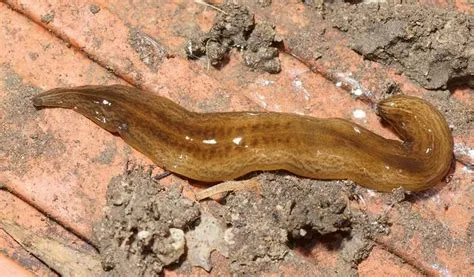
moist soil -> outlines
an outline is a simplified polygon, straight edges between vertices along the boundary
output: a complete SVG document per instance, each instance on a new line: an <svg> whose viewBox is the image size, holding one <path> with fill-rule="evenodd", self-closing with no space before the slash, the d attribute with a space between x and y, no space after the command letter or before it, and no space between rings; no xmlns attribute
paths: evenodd
<svg viewBox="0 0 474 277"><path fill-rule="evenodd" d="M188 229L200 216L198 204L182 196L179 187L174 187L167 189L160 186L151 175L151 170L144 170L141 166L127 171L121 175L113 178L108 186L107 195L107 206L103 220L94 226L94 241L101 254L103 267L111 276L151 276L160 273L165 265L172 264L179 260L185 251L185 245L184 230Z"/></svg>
<svg viewBox="0 0 474 277"><path fill-rule="evenodd" d="M450 85L466 84L474 88L474 56L472 50L474 46L474 16L444 9L430 7L423 5L397 5L391 4L369 5L349 5L338 5L328 10L327 15L333 26L347 33L352 41L352 49L359 53L367 59L390 65L401 73L403 73L426 89L445 89Z"/></svg>
<svg viewBox="0 0 474 277"><path fill-rule="evenodd" d="M325 182L301 178L283 173L261 173L257 178L261 186L260 192L250 191L231 192L218 203L211 201L206 201L199 204L182 196L179 187L164 188L151 175L151 170L146 170L142 167L136 167L112 179L108 187L105 216L94 228L95 243L101 254L103 267L109 275L121 276L127 273L136 276L144 276L160 273L165 265L183 266L182 271L188 273L190 265L198 265L207 270L212 270L212 263L209 259L210 251L215 250L228 259L231 273L244 274L256 274L260 272L276 272L281 264L291 263L300 266L306 263L294 250L318 239L324 241L329 239L328 246L342 252L337 270L352 275L356 273L354 269L369 254L373 244L372 239L375 234L386 233L388 229L385 217L374 218L360 211L349 208L347 203L355 199L352 183L339 181ZM214 238L202 238L210 233ZM338 240L338 245L334 245L334 240Z"/></svg>
<svg viewBox="0 0 474 277"><path fill-rule="evenodd" d="M264 173L257 176L258 180L261 185L260 192L250 191L241 191L229 194L223 201L218 215L224 220L228 228L225 233L228 246L228 256L231 272L243 275L248 274L257 274L261 272L277 272L279 265L290 263L299 266L304 263L303 259L295 254L295 249L311 243L315 240L325 241L323 238L338 237L339 245L334 247L342 253L338 270L352 275L356 273L351 270L369 254L373 244L370 237L386 230L385 224L358 211L350 209L347 204L352 194L350 190L350 183L338 181L328 182L300 178L283 173Z"/></svg>

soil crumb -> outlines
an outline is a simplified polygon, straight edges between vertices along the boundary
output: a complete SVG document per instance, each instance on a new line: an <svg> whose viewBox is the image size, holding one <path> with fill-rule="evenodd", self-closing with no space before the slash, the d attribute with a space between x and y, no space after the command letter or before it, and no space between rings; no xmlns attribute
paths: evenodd
<svg viewBox="0 0 474 277"><path fill-rule="evenodd" d="M128 39L130 44L139 56L140 60L152 71L156 72L159 66L168 55L166 48L163 46L152 37L136 29L132 28L129 33Z"/></svg>
<svg viewBox="0 0 474 277"><path fill-rule="evenodd" d="M92 14L98 14L96 13L100 12L101 8L97 5L95 4L91 4L90 6L89 4L89 9Z"/></svg>
<svg viewBox="0 0 474 277"><path fill-rule="evenodd" d="M54 21L55 14L54 11L49 13L48 13L41 16L41 22L45 24L48 24Z"/></svg>
<svg viewBox="0 0 474 277"><path fill-rule="evenodd" d="M95 244L98 248L102 258L102 266L111 276L154 276L161 272L163 267L179 261L185 250L185 239L184 232L201 216L198 204L182 196L179 187L174 187L167 189L163 188L151 177L151 170L147 171L141 167L137 167L119 176L113 178L108 186L107 195L107 205L103 219L94 226L94 238Z"/></svg>
<svg viewBox="0 0 474 277"><path fill-rule="evenodd" d="M275 27L267 22L263 22L255 23L254 16L250 11L248 7L230 3L226 3L217 7L219 10L213 26L209 32L195 36L187 41L184 47L187 57L193 59L206 55L210 64L216 67L223 66L228 60L228 55L231 49L235 48L242 51L242 56L245 65L251 68L271 73L279 73L281 70L281 64L278 56L279 50L274 46L278 43L275 38Z"/></svg>
<svg viewBox="0 0 474 277"><path fill-rule="evenodd" d="M352 49L359 53L368 59L393 66L399 71L418 83L426 89L446 89L449 83L466 84L474 88L474 56L472 52L474 48L474 16L453 11L420 5L378 4L334 5L328 15L336 28L348 33L352 40Z"/></svg>

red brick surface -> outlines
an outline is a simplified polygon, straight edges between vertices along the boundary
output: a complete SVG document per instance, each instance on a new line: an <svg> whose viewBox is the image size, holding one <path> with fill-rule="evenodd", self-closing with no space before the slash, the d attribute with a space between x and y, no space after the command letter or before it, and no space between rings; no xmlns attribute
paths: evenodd
<svg viewBox="0 0 474 277"><path fill-rule="evenodd" d="M240 63L240 54L233 52L229 64L219 70L208 68L205 60L189 61L184 58L183 46L190 27L197 26L206 31L211 25L216 11L188 1L103 1L94 2L102 9L94 15L89 9L92 2L51 0L27 1L0 2L0 79L17 76L22 86L31 86L40 90L64 86L128 83L169 98L190 109L198 111L263 110L294 112L320 117L339 117L351 119L353 109L363 109L367 114L367 119L361 123L381 134L391 136L390 132L382 128L373 112L323 76L310 71L308 67L289 55L280 54L283 72L275 75L250 71ZM9 165L9 169L0 173L0 183L6 186L10 192L0 191L1 217L38 230L45 228L45 214L85 240L90 240L92 223L100 217L105 201L105 191L110 178L122 172L127 160L136 159L146 163L151 162L120 140L74 112L56 109L41 111L40 115L20 124L3 126L7 130L26 138L27 147L34 145L31 135L46 133L54 137L54 143L64 147L64 151L48 155L33 155L24 148L15 149L16 155L22 157L21 164L0 152L0 162ZM470 244L467 240L468 224L473 220L473 174L458 162L450 183L441 185L425 194L417 195L410 212L418 219L405 223L395 209L390 215L393 223L392 232L388 237L381 237L374 250L358 269L361 276L384 275L420 275L422 271L438 275L466 276L473 272ZM403 76L396 75L392 69L382 65L366 61L349 49L344 35L327 27L322 43L329 49L324 57L312 64L327 71L351 72L362 86L373 91L380 91L388 80L395 80L406 94L422 96L426 91ZM277 24L277 32L287 40L301 31L317 33L323 26L313 26L307 16L308 10L300 1L274 1L269 8L254 7L257 20L268 20ZM12 241L8 235L0 232L0 248L5 256L0 255L0 277L19 268L11 260L40 275L55 275L50 270ZM167 49L170 55L153 71L143 64L127 40L131 27L137 28L154 38ZM447 247L435 247L433 257L425 256L426 239L417 237L416 230L421 230L430 220L442 223L449 235L436 242ZM335 254L316 246L307 258L314 266L335 267ZM441 1L422 2L472 13L474 7L466 1ZM387 207L379 193L365 198L365 209L372 213L378 213ZM470 106L474 103L471 89L455 91L454 96ZM224 259L218 257L213 259L217 264L213 273L228 273ZM455 138L456 142L472 147L474 143L474 134ZM98 162L100 155L113 147L114 156L106 163ZM309 269L290 268L283 266L282 272L300 275ZM197 189L172 176L170 182L185 183L185 196ZM6 89L0 86L0 99L10 99L15 96L7 95ZM0 119L8 117L12 110L4 107L0 112ZM44 15L54 14L53 20L45 24ZM295 54L299 54L297 46L289 44ZM416 235L405 238L412 228ZM195 273L204 273L196 268Z"/></svg>

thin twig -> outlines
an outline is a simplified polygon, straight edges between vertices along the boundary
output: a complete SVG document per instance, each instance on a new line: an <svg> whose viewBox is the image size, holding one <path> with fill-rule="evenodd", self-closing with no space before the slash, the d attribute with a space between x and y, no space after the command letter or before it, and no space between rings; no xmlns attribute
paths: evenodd
<svg viewBox="0 0 474 277"><path fill-rule="evenodd" d="M206 1L200 0L194 0L195 3L198 4L206 6L214 9L218 11L223 13L224 14L228 15L228 13L227 13L221 9L220 9L213 5L205 2Z"/></svg>
<svg viewBox="0 0 474 277"><path fill-rule="evenodd" d="M255 189L259 191L261 190L261 186L259 182L255 179L249 179L251 180L239 181L230 181L218 184L211 187L207 189L200 191L196 194L196 200L200 201L204 199L209 198L217 194L241 190L250 190Z"/></svg>

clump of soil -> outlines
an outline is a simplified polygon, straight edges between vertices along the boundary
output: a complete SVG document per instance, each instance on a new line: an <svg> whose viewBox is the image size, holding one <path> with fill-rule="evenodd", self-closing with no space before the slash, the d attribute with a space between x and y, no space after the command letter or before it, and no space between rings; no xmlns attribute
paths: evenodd
<svg viewBox="0 0 474 277"><path fill-rule="evenodd" d="M95 4L90 4L89 7L89 11L93 14L97 14L101 10L100 6L99 6Z"/></svg>
<svg viewBox="0 0 474 277"><path fill-rule="evenodd" d="M318 181L310 179L304 179L288 175L284 176L280 176L273 174L263 174L259 177L262 183L262 195L266 201L265 205L272 208L272 215L279 223L279 225L287 230L291 238L300 238L305 237L310 238L314 234L323 235L334 232L350 230L350 213L346 208L346 201L347 197L342 192L345 183L338 181L330 182Z"/></svg>
<svg viewBox="0 0 474 277"><path fill-rule="evenodd" d="M338 237L338 243L330 248L340 251L337 271L352 274L359 263L368 256L373 245L372 238L374 234L388 232L384 221L347 207L353 193L344 181L326 182L300 178L285 174L265 173L258 175L258 181L261 185L260 194L253 191L236 191L224 198L221 204L211 201L199 205L181 196L178 188L164 189L142 168L136 168L112 179L107 192L107 206L103 220L94 227L95 243L101 253L103 267L114 275L150 276L159 273L164 266L183 260L183 270L189 270L189 266L200 266L210 272L212 265L208 258L211 251L217 251L228 259L231 272L237 274L258 274L264 272L277 272L281 264L292 264L297 267L309 265L292 249L329 236Z"/></svg>
<svg viewBox="0 0 474 277"><path fill-rule="evenodd" d="M292 176L282 176L271 173L266 173L259 176L261 187L261 196L254 192L243 191L235 192L227 197L220 213L229 227L226 232L225 239L228 245L228 257L231 263L231 269L232 273L253 274L276 271L282 262L295 261L290 245L294 245L330 234L346 234L341 250L343 257L342 263L349 269L360 262L369 254L373 244L369 238L374 232L374 224L369 224L369 217L349 211L345 204L348 200L344 183L339 181L325 182L299 178ZM351 230L355 225L357 230Z"/></svg>
<svg viewBox="0 0 474 277"><path fill-rule="evenodd" d="M453 11L417 5L367 4L349 5L335 5L328 16L336 27L349 34L352 39L352 49L361 54L368 59L390 65L406 75L427 89L447 89L448 83L467 84L474 88L474 56L472 50L474 46L474 16Z"/></svg>
<svg viewBox="0 0 474 277"><path fill-rule="evenodd" d="M142 167L138 167L112 179L108 186L107 197L107 205L103 220L94 226L94 236L95 244L99 249L102 259L103 268L115 276L151 276L160 273L163 267L178 261L185 251L185 239L183 230L191 226L195 220L199 218L200 212L197 203L181 196L180 189L176 187L165 189L158 184L151 176L151 172L145 172Z"/></svg>
<svg viewBox="0 0 474 277"><path fill-rule="evenodd" d="M248 67L265 71L271 73L277 73L281 71L281 65L278 56L278 50L275 46L277 42L275 39L275 31L273 26L265 22L255 23L254 16L247 7L230 3L226 3L218 7L220 11L216 17L214 24L210 31L192 38L187 41L184 49L188 58L197 58L206 55L211 65L218 67L226 63L226 60L231 49L236 48L243 51L243 58L244 62Z"/></svg>

